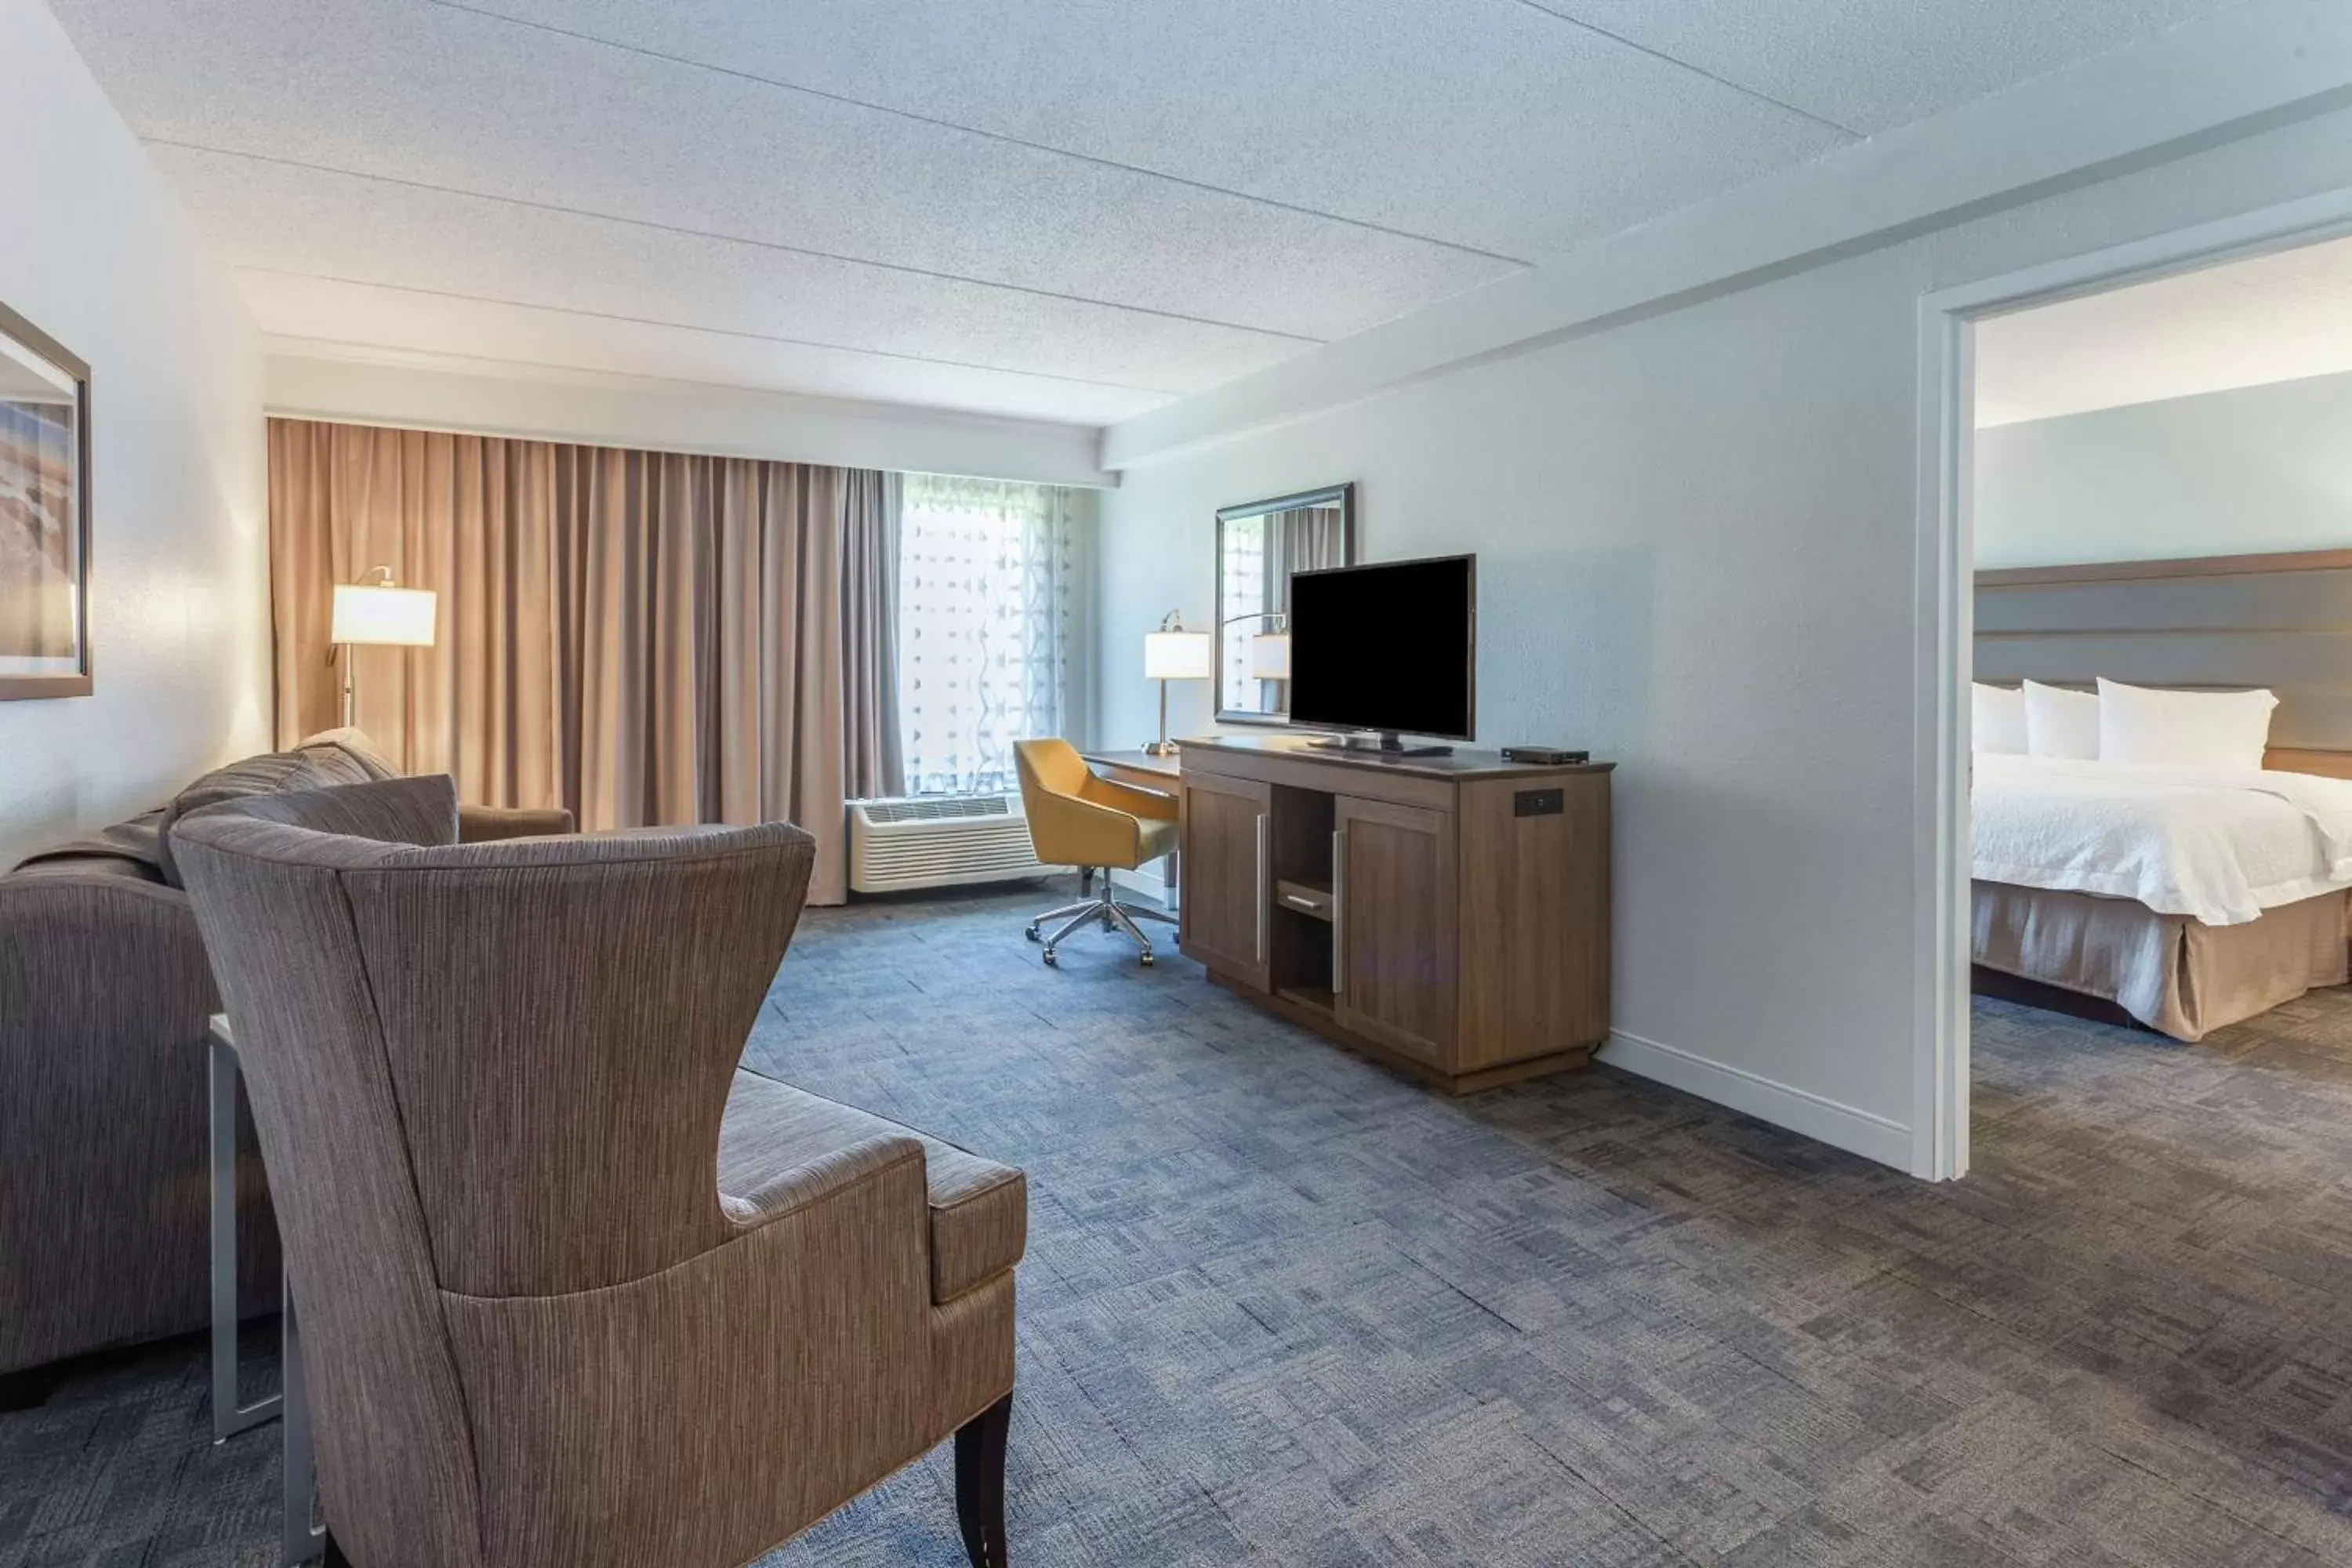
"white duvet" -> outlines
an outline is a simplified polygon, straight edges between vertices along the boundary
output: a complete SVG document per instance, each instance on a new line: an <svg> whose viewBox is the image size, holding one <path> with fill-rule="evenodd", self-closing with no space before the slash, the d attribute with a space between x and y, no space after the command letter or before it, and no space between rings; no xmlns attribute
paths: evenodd
<svg viewBox="0 0 2352 1568"><path fill-rule="evenodd" d="M2159 912L2183 914L2216 927L2252 921L2266 910L2352 885L2352 782L2294 773L2063 760L1986 753L1974 757L1972 868L1976 879L2133 899Z"/></svg>

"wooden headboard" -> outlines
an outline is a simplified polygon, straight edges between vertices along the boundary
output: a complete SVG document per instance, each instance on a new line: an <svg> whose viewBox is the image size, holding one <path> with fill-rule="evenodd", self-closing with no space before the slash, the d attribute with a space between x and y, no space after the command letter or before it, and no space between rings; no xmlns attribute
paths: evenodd
<svg viewBox="0 0 2352 1568"><path fill-rule="evenodd" d="M2086 688L2097 678L2156 687L2234 689L2267 687L2280 697L2266 766L2352 779L2352 549L1984 571L1976 574L1974 661L1977 679L2005 684L2026 679Z"/></svg>

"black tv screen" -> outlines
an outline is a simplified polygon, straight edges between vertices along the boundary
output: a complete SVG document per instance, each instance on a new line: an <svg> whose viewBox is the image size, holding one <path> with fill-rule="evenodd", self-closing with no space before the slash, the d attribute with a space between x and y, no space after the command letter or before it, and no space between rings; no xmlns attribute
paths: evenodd
<svg viewBox="0 0 2352 1568"><path fill-rule="evenodd" d="M1291 688L1289 714L1293 723L1336 730L1374 730L1465 742L1475 738L1475 556L1461 556L1297 573L1290 581Z"/></svg>

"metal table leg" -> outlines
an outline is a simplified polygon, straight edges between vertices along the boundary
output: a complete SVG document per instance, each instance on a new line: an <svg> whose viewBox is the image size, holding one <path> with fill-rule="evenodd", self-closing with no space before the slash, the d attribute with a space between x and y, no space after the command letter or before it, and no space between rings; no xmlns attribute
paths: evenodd
<svg viewBox="0 0 2352 1568"><path fill-rule="evenodd" d="M309 1405L295 1303L289 1284L286 1289L283 1318L285 1412L283 1462L283 1556L286 1565L304 1563L324 1555L328 1530L316 1520L316 1474L311 1416Z"/></svg>
<svg viewBox="0 0 2352 1568"><path fill-rule="evenodd" d="M244 1406L238 1404L239 1321L238 1278L237 1106L241 1073L226 1018L215 1017L208 1037L208 1068L210 1089L210 1241L213 1428L216 1444L280 1415L283 1396L272 1394Z"/></svg>
<svg viewBox="0 0 2352 1568"><path fill-rule="evenodd" d="M290 1568L323 1556L329 1531L316 1521L315 1454L294 1296L289 1283L281 1271L282 1391L247 1405L238 1405L237 1103L241 1072L228 1020L215 1015L209 1032L213 1410L216 1443L282 1415L282 1560Z"/></svg>

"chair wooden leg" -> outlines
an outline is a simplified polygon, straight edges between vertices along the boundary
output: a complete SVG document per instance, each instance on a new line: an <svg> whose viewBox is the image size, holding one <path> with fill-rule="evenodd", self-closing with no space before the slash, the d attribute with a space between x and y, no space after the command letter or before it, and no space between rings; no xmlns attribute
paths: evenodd
<svg viewBox="0 0 2352 1568"><path fill-rule="evenodd" d="M1004 1504L1004 1475L1012 1398L1009 1394L957 1431L955 1438L956 1500L961 1531L972 1568L1008 1568Z"/></svg>

